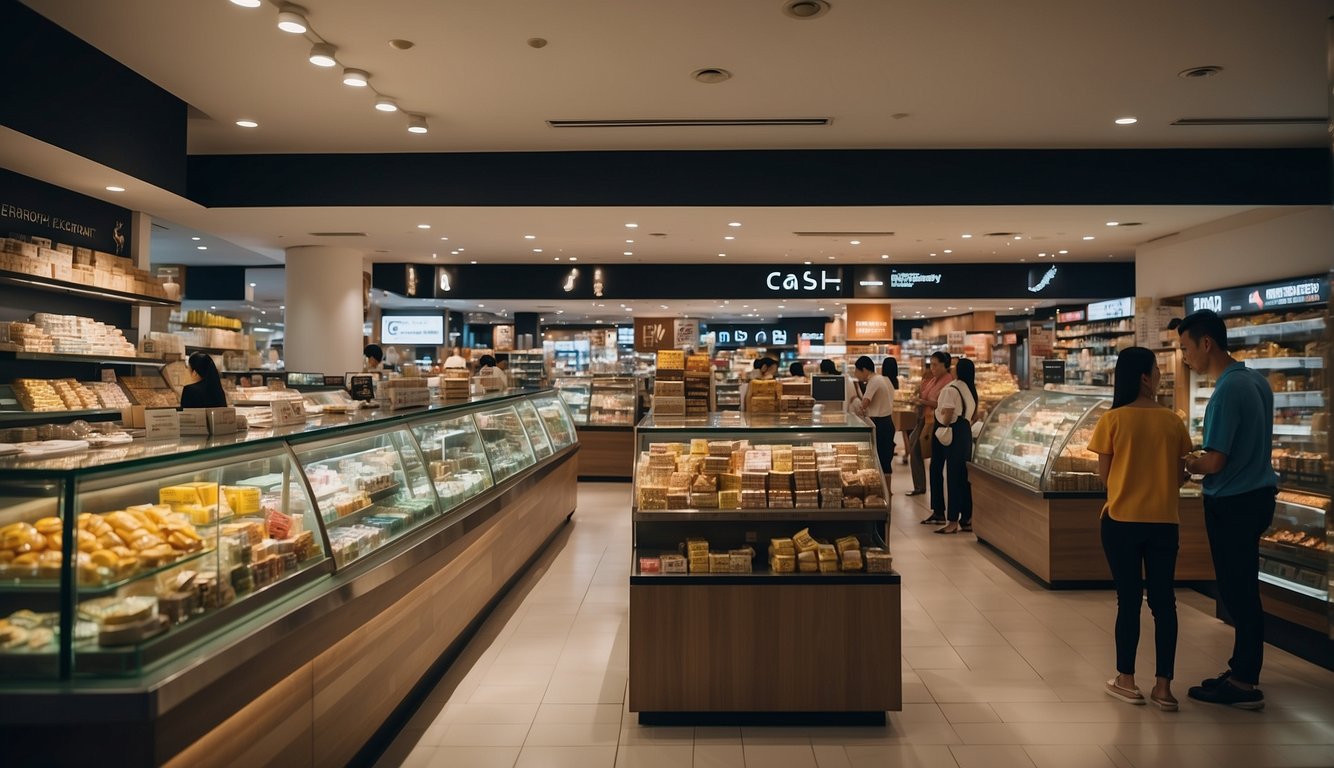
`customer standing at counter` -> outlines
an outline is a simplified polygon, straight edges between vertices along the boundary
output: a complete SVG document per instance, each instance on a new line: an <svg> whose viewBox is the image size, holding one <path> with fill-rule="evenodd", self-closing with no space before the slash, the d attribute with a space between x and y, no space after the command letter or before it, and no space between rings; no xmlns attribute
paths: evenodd
<svg viewBox="0 0 1334 768"><path fill-rule="evenodd" d="M904 462L909 464L914 489L906 495L912 496L926 494L926 475L925 462L929 455L924 455L923 434L924 436L925 409L923 394L927 387L935 378L930 365L930 357L923 361L924 372L910 399L914 409L914 420L911 430L905 433L905 455ZM923 524L937 522L929 517Z"/></svg>
<svg viewBox="0 0 1334 768"><path fill-rule="evenodd" d="M916 433L916 439L923 453L930 449L929 463L930 499L931 516L923 520L922 524L944 525L947 521L945 517L945 485L944 481L945 459L943 452L937 450L937 442L934 436L935 425L935 412L941 391L955 380L950 370L952 359L947 352L937 351L928 358L930 381L924 377L921 387L920 403L924 407Z"/></svg>
<svg viewBox="0 0 1334 768"><path fill-rule="evenodd" d="M940 500L939 508L947 508L948 524L934 532L938 534L955 534L961 531L970 532L973 504L967 466L972 456L972 422L977 410L977 397L975 385L975 365L971 360L964 358L958 361L956 379L940 389L933 427L932 466L933 470L932 505L933 511L937 510L938 488L935 484L934 471L938 457L947 474L948 497ZM946 433L945 440L940 439L942 431Z"/></svg>
<svg viewBox="0 0 1334 768"><path fill-rule="evenodd" d="M1147 703L1134 680L1136 655L1140 634L1140 614L1145 592L1155 623L1156 681L1148 699L1164 711L1177 711L1178 703L1171 691L1178 629L1173 579L1179 547L1179 489L1185 480L1183 455L1191 449L1191 440L1180 417L1156 401L1160 373L1154 353L1140 346L1120 351L1115 367L1112 407L1099 419L1087 448L1099 456L1098 473L1107 489L1107 500L1100 515L1101 542L1117 591L1117 615L1115 626L1117 675L1106 683L1107 694L1134 705Z"/></svg>
<svg viewBox="0 0 1334 768"><path fill-rule="evenodd" d="M1188 690L1191 699L1249 709L1263 709L1265 695L1257 688L1263 663L1264 619L1258 580L1259 537L1272 525L1278 481L1271 462L1274 397L1266 378L1229 355L1226 323L1212 311L1204 310L1187 315L1176 327L1185 365L1197 374L1217 381L1206 408L1203 431L1203 453L1186 459L1186 470L1203 476L1203 499L1206 525L1220 601L1235 626L1234 648L1227 671Z"/></svg>
<svg viewBox="0 0 1334 768"><path fill-rule="evenodd" d="M887 380L893 390L892 394L896 397L900 388L898 364L896 358L887 355L882 361L880 374ZM892 431L890 438L891 459L896 451L895 439ZM895 433L898 429L898 425L893 420L893 415L891 412L890 418ZM905 460L907 453L907 447L905 442Z"/></svg>
<svg viewBox="0 0 1334 768"><path fill-rule="evenodd" d="M893 447L895 431L892 416L894 390L885 377L876 373L874 361L868 356L862 356L857 359L854 369L855 387L848 404L853 412L866 416L875 426L876 451L888 491L892 472Z"/></svg>
<svg viewBox="0 0 1334 768"><path fill-rule="evenodd" d="M194 378L193 382L184 386L180 398L180 408L215 408L228 406L226 396L221 384L220 375L212 358L203 352L194 352L189 356L187 364Z"/></svg>

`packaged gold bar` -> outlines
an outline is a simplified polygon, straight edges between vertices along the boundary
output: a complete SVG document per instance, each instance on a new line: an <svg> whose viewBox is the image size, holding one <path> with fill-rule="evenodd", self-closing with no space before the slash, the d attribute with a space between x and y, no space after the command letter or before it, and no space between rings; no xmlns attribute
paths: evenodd
<svg viewBox="0 0 1334 768"><path fill-rule="evenodd" d="M734 573L752 573L753 551L747 550L733 550L729 555L729 572Z"/></svg>
<svg viewBox="0 0 1334 768"><path fill-rule="evenodd" d="M822 573L833 573L839 571L839 564L837 560L818 560L818 570Z"/></svg>
<svg viewBox="0 0 1334 768"><path fill-rule="evenodd" d="M668 484L669 490L674 491L688 490L691 487L692 477L689 472L679 471L671 474Z"/></svg>
<svg viewBox="0 0 1334 768"><path fill-rule="evenodd" d="M720 499L720 494L716 492L691 492L689 495L690 507L696 509L715 509L720 508L721 504Z"/></svg>
<svg viewBox="0 0 1334 768"><path fill-rule="evenodd" d="M762 490L743 490L740 492L742 509L763 509L767 508L766 492Z"/></svg>
<svg viewBox="0 0 1334 768"><path fill-rule="evenodd" d="M741 492L738 490L722 490L717 493L718 501L718 507L721 509L739 509L741 506Z"/></svg>
<svg viewBox="0 0 1334 768"><path fill-rule="evenodd" d="M704 475L699 475L694 478L690 488L691 492L700 493L714 492L718 489L716 476Z"/></svg>
<svg viewBox="0 0 1334 768"><path fill-rule="evenodd" d="M796 557L799 572L819 572L819 562L814 550L798 552Z"/></svg>
<svg viewBox="0 0 1334 768"><path fill-rule="evenodd" d="M796 554L788 554L776 553L771 556L770 561L770 570L774 573L794 573L796 570Z"/></svg>
<svg viewBox="0 0 1334 768"><path fill-rule="evenodd" d="M834 561L838 561L838 552L834 545L826 544L818 544L816 552L818 559L822 561L827 560Z"/></svg>
<svg viewBox="0 0 1334 768"><path fill-rule="evenodd" d="M159 499L161 503L171 504L173 506L188 504L203 504L197 488L190 484L163 487L159 491Z"/></svg>
<svg viewBox="0 0 1334 768"><path fill-rule="evenodd" d="M688 558L689 573L693 574L710 573L710 557L706 554L702 556L692 556Z"/></svg>
<svg viewBox="0 0 1334 768"><path fill-rule="evenodd" d="M731 562L731 556L727 553L711 553L708 555L709 569L709 573L726 573L730 572Z"/></svg>
<svg viewBox="0 0 1334 768"><path fill-rule="evenodd" d="M685 490L680 491L671 491L667 494L666 503L668 509L689 509L689 492Z"/></svg>
<svg viewBox="0 0 1334 768"><path fill-rule="evenodd" d="M796 533L792 538L796 548L799 552L810 552L814 553L820 545L810 534L808 529L803 529Z"/></svg>
<svg viewBox="0 0 1334 768"><path fill-rule="evenodd" d="M855 536L849 535L840 538L836 540L834 545L838 553L842 553L851 550L858 550L861 548L859 539Z"/></svg>
<svg viewBox="0 0 1334 768"><path fill-rule="evenodd" d="M710 441L708 444L708 455L718 457L730 460L734 445L732 441Z"/></svg>
<svg viewBox="0 0 1334 768"><path fill-rule="evenodd" d="M865 553L866 568L868 572L881 573L888 573L892 571L892 554L888 551L882 548L868 548Z"/></svg>
<svg viewBox="0 0 1334 768"><path fill-rule="evenodd" d="M798 490L793 493L794 503L794 507L799 508L808 508L812 509L819 508L820 505L819 490Z"/></svg>
<svg viewBox="0 0 1334 768"><path fill-rule="evenodd" d="M842 552L839 564L842 571L858 571L862 570L862 556L860 550L853 549Z"/></svg>
<svg viewBox="0 0 1334 768"><path fill-rule="evenodd" d="M795 554L796 548L794 541L790 538L771 538L770 543L771 553L786 554Z"/></svg>
<svg viewBox="0 0 1334 768"><path fill-rule="evenodd" d="M679 350L659 350L657 353L657 361L656 368L661 369L684 370L685 364L685 356L683 351Z"/></svg>
<svg viewBox="0 0 1334 768"><path fill-rule="evenodd" d="M742 489L742 478L740 473L726 472L719 475L719 491L738 491Z"/></svg>
<svg viewBox="0 0 1334 768"><path fill-rule="evenodd" d="M709 550L709 544L706 539L696 538L688 538L686 541L686 550L688 554L692 556L699 555L707 555Z"/></svg>
<svg viewBox="0 0 1334 768"><path fill-rule="evenodd" d="M684 556L677 554L662 554L659 559L662 573L676 573L678 574L687 573L687 560Z"/></svg>
<svg viewBox="0 0 1334 768"><path fill-rule="evenodd" d="M699 438L695 438L690 440L690 453L694 455L708 455L708 443L707 439Z"/></svg>

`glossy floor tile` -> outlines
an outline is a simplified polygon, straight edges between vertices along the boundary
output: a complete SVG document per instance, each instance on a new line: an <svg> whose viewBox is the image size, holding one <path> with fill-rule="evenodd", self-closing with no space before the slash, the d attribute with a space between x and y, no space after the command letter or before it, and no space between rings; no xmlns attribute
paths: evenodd
<svg viewBox="0 0 1334 768"><path fill-rule="evenodd" d="M1232 637L1230 629L1212 616L1212 602L1189 590L1178 590L1180 633L1175 691L1183 706L1176 714L1122 704L1103 694L1103 681L1113 673L1115 600L1110 591L1046 591L969 535L942 537L916 522L928 513L922 497L893 496L891 545L902 580L904 708L878 727L643 727L626 707L628 656L629 495L628 484L582 484L574 521L498 606L377 764L420 767L591 768L866 768L895 765L910 768L1146 768L1334 766L1334 674L1272 647L1266 649L1266 710L1258 713L1197 704L1185 698L1188 686L1225 668ZM1146 608L1138 658L1141 688L1152 686L1152 623Z"/></svg>

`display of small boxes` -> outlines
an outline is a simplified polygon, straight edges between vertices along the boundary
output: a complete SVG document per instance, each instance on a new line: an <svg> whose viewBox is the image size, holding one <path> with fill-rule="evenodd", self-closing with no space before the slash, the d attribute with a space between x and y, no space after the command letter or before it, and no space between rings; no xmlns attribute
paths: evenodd
<svg viewBox="0 0 1334 768"><path fill-rule="evenodd" d="M654 385L654 393L655 397L679 397L683 398L685 395L684 381L675 381L657 380Z"/></svg>
<svg viewBox="0 0 1334 768"><path fill-rule="evenodd" d="M685 353L681 350L658 350L657 355L656 366L658 371L669 370L685 370Z"/></svg>
<svg viewBox="0 0 1334 768"><path fill-rule="evenodd" d="M682 574L687 573L687 558L678 554L662 554L659 559L662 573L671 573Z"/></svg>
<svg viewBox="0 0 1334 768"><path fill-rule="evenodd" d="M869 548L865 550L865 555L866 571L874 573L889 573L892 569L892 554L888 551L882 548Z"/></svg>

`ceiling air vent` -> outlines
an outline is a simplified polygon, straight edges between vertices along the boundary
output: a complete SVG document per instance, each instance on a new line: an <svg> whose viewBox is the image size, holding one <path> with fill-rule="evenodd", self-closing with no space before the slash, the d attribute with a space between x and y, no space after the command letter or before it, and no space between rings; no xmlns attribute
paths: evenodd
<svg viewBox="0 0 1334 768"><path fill-rule="evenodd" d="M362 232L312 232L308 235L316 237L367 237L366 233Z"/></svg>
<svg viewBox="0 0 1334 768"><path fill-rule="evenodd" d="M894 236L896 232L890 231L796 231L792 233L799 237L820 237L825 238L848 237L883 237Z"/></svg>
<svg viewBox="0 0 1334 768"><path fill-rule="evenodd" d="M1240 117L1230 118L1224 117L1182 118L1175 121L1170 125L1179 126L1269 126L1292 125L1327 125L1328 118L1324 116L1312 116L1310 117Z"/></svg>
<svg viewBox="0 0 1334 768"><path fill-rule="evenodd" d="M576 120L547 120L547 124L553 128L625 128L698 127L765 127L788 126L827 126L833 121L829 118L761 118L759 119L632 119L616 120L598 119Z"/></svg>

